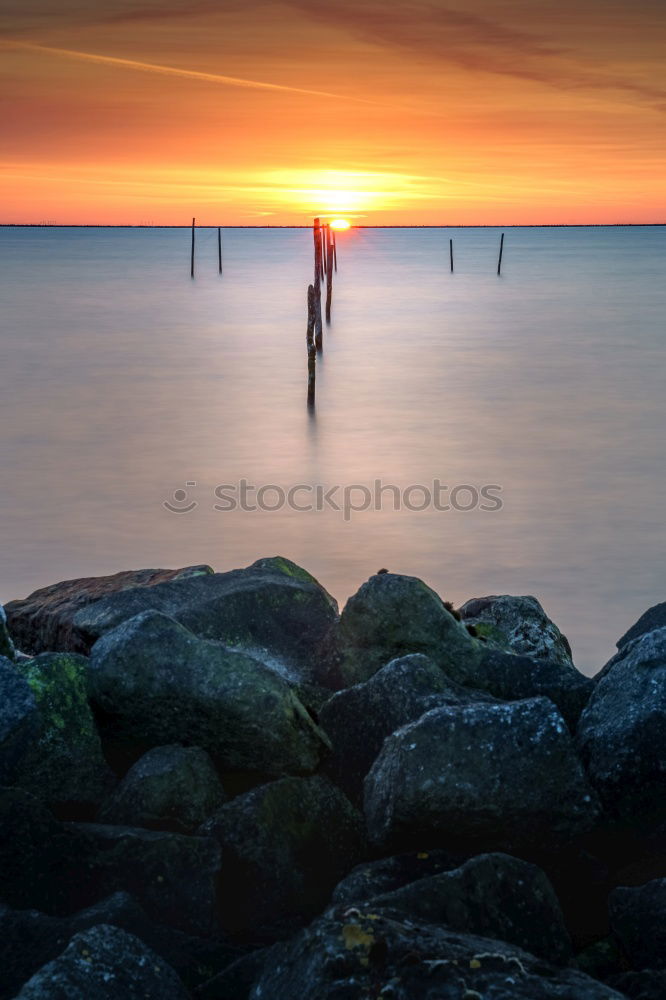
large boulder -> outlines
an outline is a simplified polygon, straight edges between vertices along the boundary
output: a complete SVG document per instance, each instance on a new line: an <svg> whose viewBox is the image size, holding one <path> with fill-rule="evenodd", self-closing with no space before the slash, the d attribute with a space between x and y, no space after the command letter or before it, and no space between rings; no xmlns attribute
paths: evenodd
<svg viewBox="0 0 666 1000"><path fill-rule="evenodd" d="M355 907L335 906L272 956L250 993L251 1000L355 1000L362 997L402 1000L566 1000L623 1000L622 995L577 971L542 961L515 945L453 930L445 925L413 920L392 910L385 910L371 901Z"/></svg>
<svg viewBox="0 0 666 1000"><path fill-rule="evenodd" d="M388 573L373 575L347 602L338 624L329 637L329 685L337 689L365 681L390 660L417 652L426 655L455 681L463 682L470 677L481 656L482 644L473 638L433 590L418 578Z"/></svg>
<svg viewBox="0 0 666 1000"><path fill-rule="evenodd" d="M430 709L442 705L457 705L479 700L491 700L489 696L468 690L449 679L439 666L422 653L396 658L380 669L367 681L336 692L322 707L319 714L319 723L331 740L333 750L324 760L324 770L345 792L353 802L361 804L363 792L363 782L387 737L400 727L418 718Z"/></svg>
<svg viewBox="0 0 666 1000"><path fill-rule="evenodd" d="M273 774L313 772L328 741L284 678L253 656L213 641L201 639L173 619L157 611L145 611L107 632L95 645L91 654L89 675L91 699L103 718L105 738L126 747L135 760L143 750L171 743L200 747L216 757L222 768L249 770ZM173 586L199 582L196 578Z"/></svg>
<svg viewBox="0 0 666 1000"><path fill-rule="evenodd" d="M501 636L510 650L519 655L537 659L546 659L565 667L573 667L571 650L568 640L548 617L538 600L532 596L494 595L469 600L459 610L464 622L475 627L480 636L497 637Z"/></svg>
<svg viewBox="0 0 666 1000"><path fill-rule="evenodd" d="M264 928L268 937L283 937L294 924L318 912L328 900L332 889L344 874L362 859L365 844L362 818L339 789L323 776L307 778L286 778L260 786L226 804L199 829L201 834L216 838L222 849L222 876L220 899L223 927L236 932Z"/></svg>
<svg viewBox="0 0 666 1000"><path fill-rule="evenodd" d="M514 654L490 648L484 654L472 680L468 682L471 687L485 691L502 700L518 700L541 696L548 697L559 709L571 731L575 732L579 718L594 689L594 682L579 672L573 665L562 660Z"/></svg>
<svg viewBox="0 0 666 1000"><path fill-rule="evenodd" d="M364 862L357 866L336 886L331 898L334 904L350 904L375 898L417 881L457 868L469 858L440 849L424 851L414 851Z"/></svg>
<svg viewBox="0 0 666 1000"><path fill-rule="evenodd" d="M636 887L618 887L610 894L609 903L611 927L633 969L638 971L648 968L666 970L666 878L660 878Z"/></svg>
<svg viewBox="0 0 666 1000"><path fill-rule="evenodd" d="M224 939L195 937L150 920L135 899L126 892L116 892L102 901L69 916L51 916L36 910L14 910L0 904L0 1000L10 1000L27 980L45 964L60 955L74 935L100 924L110 924L136 936L171 965L186 985L192 988L200 985L235 961L242 952Z"/></svg>
<svg viewBox="0 0 666 1000"><path fill-rule="evenodd" d="M12 660L16 657L15 649L7 627L7 618L4 608L0 603L0 656Z"/></svg>
<svg viewBox="0 0 666 1000"><path fill-rule="evenodd" d="M142 612L155 611L170 616L201 638L219 641L270 662L271 667L296 683L318 683L322 674L319 659L319 646L337 618L337 603L307 572L286 559L276 557L258 561L248 568L213 574L200 566L187 571L178 578L145 586L131 586L86 603L68 619L67 629L59 635L60 647L87 653L99 637ZM7 605L10 623L18 622L24 601ZM27 600L39 606L39 594Z"/></svg>
<svg viewBox="0 0 666 1000"><path fill-rule="evenodd" d="M12 630L21 649L34 654L51 651L68 651L88 654L91 644L74 625L74 618L81 609L108 596L135 589L150 587L162 582L186 579L195 576L213 573L211 567L200 565L173 570L151 569L124 571L112 575L63 581L35 591L25 599L12 601L6 607Z"/></svg>
<svg viewBox="0 0 666 1000"><path fill-rule="evenodd" d="M535 865L501 853L475 856L456 869L425 877L373 898L372 906L400 912L418 922L445 924L451 929L493 938L517 945L553 964L567 964L572 956L571 944L556 895L546 875Z"/></svg>
<svg viewBox="0 0 666 1000"><path fill-rule="evenodd" d="M58 653L44 653L31 660L18 660L14 666L25 680L33 694L38 709L39 721L37 736L23 757L13 783L24 788L45 802L58 806L91 806L99 803L112 786L114 778L103 756L100 740L87 698L87 659L76 654Z"/></svg>
<svg viewBox="0 0 666 1000"><path fill-rule="evenodd" d="M504 850L521 853L563 844L592 828L599 810L561 715L548 699L539 698L509 703L483 703L434 709L389 737L365 781L365 809L370 840L380 848L393 847L418 849L431 844L463 850Z"/></svg>
<svg viewBox="0 0 666 1000"><path fill-rule="evenodd" d="M137 938L114 926L102 924L74 936L65 950L60 956L47 964L28 981L17 996L17 1000L116 1000L188 1000L189 995L182 982L171 967Z"/></svg>
<svg viewBox="0 0 666 1000"><path fill-rule="evenodd" d="M193 833L202 822L224 803L226 797L221 783L209 755L201 748L172 745L157 747L149 751L136 762L112 794L103 804L97 816L97 822L167 830L183 833Z"/></svg>
<svg viewBox="0 0 666 1000"><path fill-rule="evenodd" d="M648 633L657 629L666 627L666 602L662 602L650 608L640 616L640 617L623 635L616 643L618 650L621 650L630 643Z"/></svg>
<svg viewBox="0 0 666 1000"><path fill-rule="evenodd" d="M0 872L0 901L15 909L38 909L50 915L69 915L117 891L129 892L136 898L150 918L192 935L209 935L216 925L216 895L220 869L220 847L213 839L133 828L58 821L42 803L20 788L0 789Z"/></svg>
<svg viewBox="0 0 666 1000"><path fill-rule="evenodd" d="M99 824L65 823L64 832L68 839L59 879L68 894L68 908L69 912L91 905L102 897L120 889L135 896L149 917L189 934L210 935L217 924L217 903L216 896L221 864L219 846L212 838L201 836L193 837L167 832Z"/></svg>
<svg viewBox="0 0 666 1000"><path fill-rule="evenodd" d="M647 633L626 644L606 667L580 720L577 740L582 759L608 814L616 821L649 831L665 824L666 815L666 627Z"/></svg>
<svg viewBox="0 0 666 1000"><path fill-rule="evenodd" d="M40 718L35 697L27 681L17 669L15 664L4 656L0 656L0 784L13 784L19 764L29 747L33 745L39 731Z"/></svg>

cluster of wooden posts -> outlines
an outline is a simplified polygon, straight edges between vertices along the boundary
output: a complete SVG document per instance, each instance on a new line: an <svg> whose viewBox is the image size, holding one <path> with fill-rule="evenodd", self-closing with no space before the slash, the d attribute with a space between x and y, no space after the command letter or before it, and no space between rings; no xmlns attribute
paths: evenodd
<svg viewBox="0 0 666 1000"><path fill-rule="evenodd" d="M313 225L314 251L314 283L308 286L307 295L307 321L306 340L308 360L307 402L310 407L314 407L316 383L316 355L323 350L323 335L321 289L321 283L326 280L325 319L330 324L332 300L333 275L337 270L337 245L335 232L327 222L322 223L320 218L315 218Z"/></svg>
<svg viewBox="0 0 666 1000"><path fill-rule="evenodd" d="M500 242L497 270L497 274L500 275L501 271L504 240L504 234L502 231ZM450 272L453 273L454 269L453 241L451 237L449 241Z"/></svg>
<svg viewBox="0 0 666 1000"><path fill-rule="evenodd" d="M191 247L191 277L194 278L195 274L195 240L196 220L194 217L192 220ZM218 268L218 271L221 276L222 273L222 250L221 227L217 227Z"/></svg>

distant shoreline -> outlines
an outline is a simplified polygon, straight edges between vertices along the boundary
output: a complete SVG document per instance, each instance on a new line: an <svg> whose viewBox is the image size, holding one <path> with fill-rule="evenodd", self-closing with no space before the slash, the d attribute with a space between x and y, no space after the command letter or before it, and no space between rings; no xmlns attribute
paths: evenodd
<svg viewBox="0 0 666 1000"><path fill-rule="evenodd" d="M652 223L590 223L584 224L566 223L534 224L480 224L476 225L456 224L364 225L352 225L351 228L360 229L496 229L559 228L653 228L666 226L666 222L654 222ZM0 223L0 228L18 228L63 229L68 228L103 229L191 229L191 224L175 225L104 224L13 223ZM222 225L221 229L246 229L253 230L276 229L312 229L311 225ZM219 227L213 225L200 225L196 229L214 229Z"/></svg>

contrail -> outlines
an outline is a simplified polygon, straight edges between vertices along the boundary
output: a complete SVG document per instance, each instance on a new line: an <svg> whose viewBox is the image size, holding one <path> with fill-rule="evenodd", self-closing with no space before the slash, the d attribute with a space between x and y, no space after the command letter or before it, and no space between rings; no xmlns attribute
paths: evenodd
<svg viewBox="0 0 666 1000"><path fill-rule="evenodd" d="M111 65L127 69L172 76L249 89L256 89L300 94L349 101L366 104L376 103L369 100L322 91L307 89L204 72L133 60L90 53L7 39L1 40L0 44L19 49L45 53L105 65Z"/></svg>

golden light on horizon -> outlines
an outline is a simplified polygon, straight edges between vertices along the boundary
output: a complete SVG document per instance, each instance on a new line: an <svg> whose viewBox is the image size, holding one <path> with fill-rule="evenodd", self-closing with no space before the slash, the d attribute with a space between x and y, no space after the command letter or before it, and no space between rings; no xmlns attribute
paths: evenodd
<svg viewBox="0 0 666 1000"><path fill-rule="evenodd" d="M335 219L330 222L330 227L335 230L343 231L350 228L350 222L344 219Z"/></svg>

